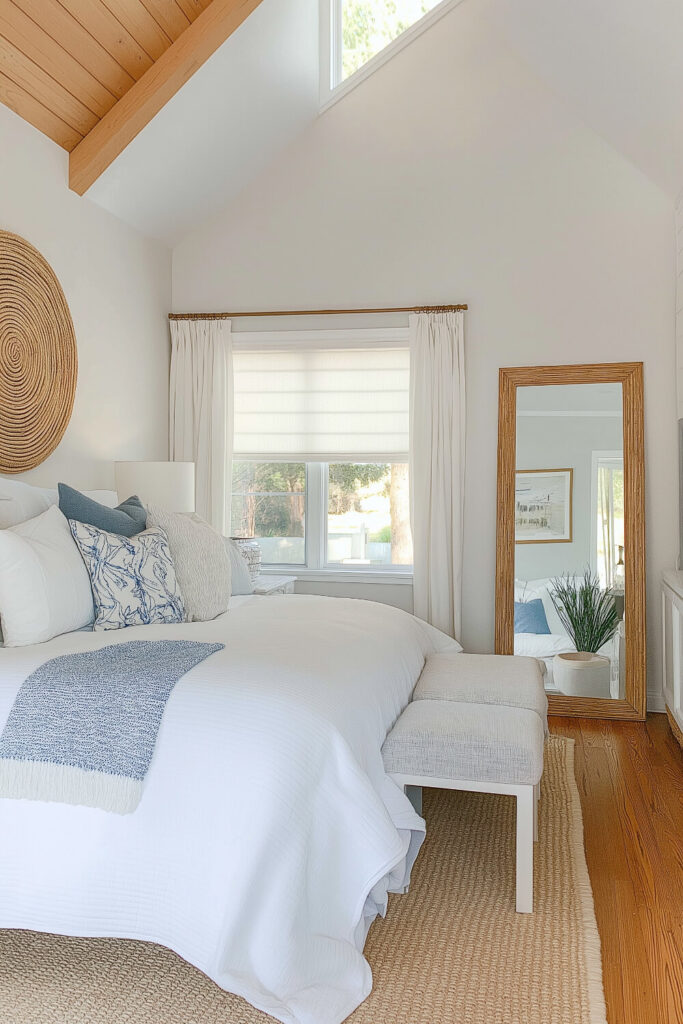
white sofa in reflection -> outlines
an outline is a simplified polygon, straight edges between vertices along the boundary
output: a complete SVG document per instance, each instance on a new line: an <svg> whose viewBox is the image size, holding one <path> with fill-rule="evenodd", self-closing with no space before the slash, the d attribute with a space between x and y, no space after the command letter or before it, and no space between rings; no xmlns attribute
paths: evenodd
<svg viewBox="0 0 683 1024"><path fill-rule="evenodd" d="M555 655L575 651L575 645L566 633L550 595L552 577L527 581L515 579L515 602L523 602L540 599L542 603L550 633L514 633L514 655L537 657L544 662L546 668L545 683L546 690L557 690L553 675L553 660ZM602 647L599 653L609 658L611 663L610 682L611 697L620 697L623 682L620 678L619 666L623 659L620 654L623 650L623 622L617 636Z"/></svg>

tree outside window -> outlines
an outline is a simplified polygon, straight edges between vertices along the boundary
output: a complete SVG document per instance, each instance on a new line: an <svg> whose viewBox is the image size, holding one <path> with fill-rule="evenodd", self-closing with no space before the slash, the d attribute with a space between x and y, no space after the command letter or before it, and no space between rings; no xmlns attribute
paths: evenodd
<svg viewBox="0 0 683 1024"><path fill-rule="evenodd" d="M412 544L409 519L408 466L404 463L339 463L321 467L327 482L328 507L319 511L324 516L328 563L342 565L410 565L412 561ZM306 554L307 465L303 463L236 461L233 466L232 535L260 539L264 564L305 565ZM325 555L322 550L316 553L316 564L323 565ZM308 494L308 501L316 500L316 494Z"/></svg>
<svg viewBox="0 0 683 1024"><path fill-rule="evenodd" d="M346 79L438 4L439 0L342 0L342 79Z"/></svg>

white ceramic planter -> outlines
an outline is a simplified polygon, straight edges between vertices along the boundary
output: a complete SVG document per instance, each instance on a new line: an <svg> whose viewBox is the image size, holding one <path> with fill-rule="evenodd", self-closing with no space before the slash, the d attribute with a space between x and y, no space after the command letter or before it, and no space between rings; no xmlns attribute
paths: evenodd
<svg viewBox="0 0 683 1024"><path fill-rule="evenodd" d="M262 555L260 547L257 541L253 538L237 538L233 537L232 539L239 547L241 552L247 563L251 580L254 581L259 577L261 570L261 563Z"/></svg>
<svg viewBox="0 0 683 1024"><path fill-rule="evenodd" d="M604 656L585 652L572 652L556 655L553 661L553 675L554 683L558 690L565 695L603 698L610 699L610 659Z"/></svg>

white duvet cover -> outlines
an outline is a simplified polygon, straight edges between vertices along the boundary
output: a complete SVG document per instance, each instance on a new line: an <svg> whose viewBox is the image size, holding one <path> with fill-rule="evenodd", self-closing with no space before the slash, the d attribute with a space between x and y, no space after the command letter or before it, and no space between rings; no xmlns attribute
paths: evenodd
<svg viewBox="0 0 683 1024"><path fill-rule="evenodd" d="M141 804L133 815L121 816L90 808L0 798L0 926L83 936L115 936L154 941L171 948L222 986L287 1024L338 1024L369 994L372 974L361 952L370 922L385 907L387 891L405 886L425 825L383 770L380 749L386 734L408 701L428 653L455 647L454 641L406 613L379 603L301 596L236 598L228 613L209 623L136 627L109 633L72 633L34 647L0 650L0 731L24 677L52 656L138 639L181 638L224 642L225 648L199 665L178 683L167 706Z"/></svg>

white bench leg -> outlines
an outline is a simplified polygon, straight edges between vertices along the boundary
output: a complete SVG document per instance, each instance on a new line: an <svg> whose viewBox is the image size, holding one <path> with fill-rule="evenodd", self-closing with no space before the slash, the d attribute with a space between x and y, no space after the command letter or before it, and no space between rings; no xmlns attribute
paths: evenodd
<svg viewBox="0 0 683 1024"><path fill-rule="evenodd" d="M517 806L516 827L516 909L518 913L533 913L533 861L534 821L536 803L534 790L534 786L523 786L518 789L516 802Z"/></svg>
<svg viewBox="0 0 683 1024"><path fill-rule="evenodd" d="M540 783L534 786L533 826L533 838L534 842L538 842L538 804L540 797Z"/></svg>

